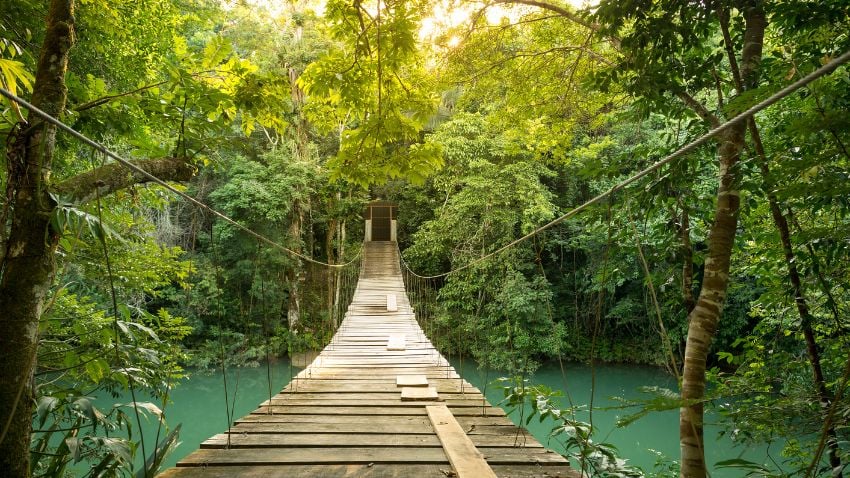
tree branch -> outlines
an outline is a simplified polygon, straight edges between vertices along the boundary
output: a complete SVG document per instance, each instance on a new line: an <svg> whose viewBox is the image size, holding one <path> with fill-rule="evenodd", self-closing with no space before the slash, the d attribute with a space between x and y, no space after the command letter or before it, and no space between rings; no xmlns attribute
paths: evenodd
<svg viewBox="0 0 850 478"><path fill-rule="evenodd" d="M128 96L160 86L166 83L166 81L162 81L151 84L132 90L120 93L109 95L84 103L73 108L74 110L78 112L90 109L104 104L118 98Z"/></svg>
<svg viewBox="0 0 850 478"><path fill-rule="evenodd" d="M705 121L711 124L712 127L717 127L720 123L716 115L712 113L701 103L685 91L676 92L676 96L681 100L699 116Z"/></svg>
<svg viewBox="0 0 850 478"><path fill-rule="evenodd" d="M574 13L561 6L541 1L533 0L497 0L493 3L500 4L519 4L537 7L542 9L551 11L578 24L594 31L598 31L600 29L600 25L593 23L589 23Z"/></svg>
<svg viewBox="0 0 850 478"><path fill-rule="evenodd" d="M518 4L536 7L553 12L577 24L589 29L594 32L600 33L602 26L597 23L591 23L565 8L551 3L535 0L495 0L494 3L499 4ZM619 49L620 43L620 39L614 36L609 35L605 35L615 48Z"/></svg>
<svg viewBox="0 0 850 478"><path fill-rule="evenodd" d="M107 95L102 97L82 104L74 107L73 110L78 112L90 109L107 103L115 99L128 96L161 86L167 83L169 81L166 80L142 86L138 88L124 92ZM216 73L218 70L207 70L188 74L191 77L196 77L211 73Z"/></svg>
<svg viewBox="0 0 850 478"><path fill-rule="evenodd" d="M129 169L118 163L110 163L95 169L82 173L58 183L51 189L69 203L80 204L88 202L96 198L98 194L104 196L137 184L142 184L150 182L149 178ZM183 182L190 180L197 170L186 158L158 158L154 159L131 161L136 165L151 174L163 180Z"/></svg>

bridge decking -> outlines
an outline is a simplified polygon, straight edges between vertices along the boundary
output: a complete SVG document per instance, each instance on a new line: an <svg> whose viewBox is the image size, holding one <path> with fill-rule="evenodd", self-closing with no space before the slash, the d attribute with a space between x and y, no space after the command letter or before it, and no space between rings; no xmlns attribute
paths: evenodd
<svg viewBox="0 0 850 478"><path fill-rule="evenodd" d="M161 476L169 478L212 478L236 476L269 478L288 477L450 477L457 476L425 407L445 405L498 477L578 477L561 456L544 448L538 441L513 425L502 410L487 403L479 390L461 379L444 358L436 351L416 322L405 292L395 243L365 243L363 268L352 304L333 340L284 390L249 415L237 420L230 433L231 449L226 448L227 434L215 435ZM397 385L397 380L419 380L424 375L429 385L407 388ZM403 350L390 350L390 336L404 334ZM387 294L396 294L397 312L387 312ZM402 400L402 388L408 394L427 396L423 399ZM428 400L428 386L436 389L438 400ZM451 453L464 447L448 444ZM470 478L484 475L469 472Z"/></svg>

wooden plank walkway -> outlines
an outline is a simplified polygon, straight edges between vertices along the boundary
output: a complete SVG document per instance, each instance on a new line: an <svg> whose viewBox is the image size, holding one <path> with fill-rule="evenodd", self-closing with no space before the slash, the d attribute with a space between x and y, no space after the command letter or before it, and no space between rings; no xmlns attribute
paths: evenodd
<svg viewBox="0 0 850 478"><path fill-rule="evenodd" d="M513 425L502 410L489 404L478 389L463 380L430 343L418 325L405 292L395 242L367 242L364 249L363 268L351 307L332 341L284 390L249 415L237 420L230 433L230 449L225 434L215 435L161 476L169 478L277 477L449 477L474 478L478 476L572 478L578 476L563 457L543 447L537 440Z"/></svg>

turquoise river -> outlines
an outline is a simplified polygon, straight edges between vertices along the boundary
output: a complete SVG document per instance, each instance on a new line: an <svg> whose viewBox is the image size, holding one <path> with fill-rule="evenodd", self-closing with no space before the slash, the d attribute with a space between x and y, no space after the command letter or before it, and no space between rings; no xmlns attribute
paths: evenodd
<svg viewBox="0 0 850 478"><path fill-rule="evenodd" d="M594 440L613 444L628 463L643 468L649 477L654 475L654 465L660 455L675 459L678 454L678 412L674 410L652 413L625 428L616 428L617 418L630 412L609 408L619 404L612 397L636 398L642 395L638 389L643 386L675 387L675 381L661 369L629 365L598 365L595 371L595 385L593 423L598 430ZM190 376L172 391L172 401L164 411L170 425L182 424L180 444L166 462L169 467L198 447L203 440L227 428L222 377L220 373L207 374L190 372ZM531 382L544 384L556 390L563 390L577 406L589 404L591 396L591 370L587 365L566 364L564 376L558 364L544 365L532 378ZM249 413L268 397L267 369L264 365L256 368L244 368L228 371L228 385L232 395L235 389L235 418ZM719 461L739 457L762 463L769 463L778 459L780 444L744 449L734 444L728 436L718 437L719 427L710 423L706 429L706 454L711 465ZM484 389L485 378L492 383L485 388L488 399L495 405L501 401L504 394L492 381L500 375L494 372L484 373L466 359L462 373L471 384ZM276 393L289 381L290 373L297 373L298 368L290 368L288 361L281 360L272 366L272 388ZM548 439L551 423L539 423L535 418L528 427L539 441L557 450L560 445ZM714 469L711 474L715 478L730 478L744 475L741 471ZM129 401L127 397L112 398L98 397L97 404L108 409L113 403ZM156 423L149 422L145 427L146 436L151 442L156 432ZM584 412L577 415L578 420L588 421L588 414ZM454 361L455 368L460 369L458 361ZM516 413L511 416L516 421L519 417Z"/></svg>

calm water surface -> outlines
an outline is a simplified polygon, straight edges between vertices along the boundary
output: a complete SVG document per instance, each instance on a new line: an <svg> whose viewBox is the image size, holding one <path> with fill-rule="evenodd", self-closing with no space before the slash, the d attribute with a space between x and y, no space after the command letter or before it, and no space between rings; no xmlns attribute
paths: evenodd
<svg viewBox="0 0 850 478"><path fill-rule="evenodd" d="M225 405L224 382L220 372L205 373L188 370L189 376L171 391L171 401L165 408L166 422L172 427L182 423L179 439L181 443L165 461L163 469L173 466L178 461L198 448L201 442L215 434L225 432L228 424ZM261 367L232 369L227 371L227 384L230 395L230 404L234 409L234 420L246 415L256 409L260 403L269 398L269 384L267 368L264 363ZM272 393L276 395L290 380L290 370L296 375L301 368L290 367L288 359L282 359L271 365ZM148 452L152 451L157 431L157 423L152 419L146 421L142 418L142 426ZM131 401L128 395L114 399L108 395L100 397L96 400L96 405L103 409L109 409L114 403L126 403ZM149 396L136 397L141 401L152 401ZM167 435L163 429L160 433L160 440ZM141 457L137 457L137 466L141 466ZM161 403L154 401L160 407Z"/></svg>
<svg viewBox="0 0 850 478"><path fill-rule="evenodd" d="M642 467L651 476L658 452L667 457L678 458L678 411L654 412L623 429L614 426L617 418L629 412L622 410L603 410L595 409L619 405L610 397L640 398L639 387L649 385L671 388L675 387L675 381L661 369L629 365L601 365L596 367L593 422L598 429L596 440L614 444L629 463ZM182 424L180 444L166 462L166 466L173 466L176 462L196 449L203 440L227 428L222 378L220 373L210 375L190 372L191 376L172 391L172 400L165 411L169 425ZM264 365L257 368L245 368L228 371L228 386L232 395L236 388L235 418L251 413L268 396L267 370ZM558 364L544 365L532 378L531 382L544 384L555 390L563 390L576 405L588 405L591 394L591 374L589 366L566 364L566 389ZM708 426L706 430L706 451L709 463L741 456L751 461L768 462L768 446L746 450L736 448L729 438L717 438L718 426ZM490 382L500 375L495 372L485 373L467 358L464 362L463 374L468 381L483 390L486 377ZM272 365L272 389L275 393L288 383L290 376L289 361L282 360ZM557 450L561 445L548 439L551 423L540 423L535 418L528 427L539 441ZM495 405L503 399L503 392L492 383L485 388L488 399ZM155 423L143 423L149 450L157 430ZM117 402L130 401L125 396L115 400L110 397L102 397L96 402L105 409ZM729 478L742 476L742 472L717 471L711 473L714 478ZM577 414L578 419L588 421L588 413ZM779 445L769 449L778 455ZM453 360L455 367L460 371L460 362ZM511 416L517 422L518 412ZM298 368L292 367L292 373L297 373Z"/></svg>
<svg viewBox="0 0 850 478"><path fill-rule="evenodd" d="M543 384L564 394L562 407L567 409L570 399L575 406L587 408L591 399L591 390L595 388L593 422L597 430L596 441L613 444L630 464L640 466L650 477L659 455L678 460L678 410L651 413L625 428L616 428L618 418L634 413L636 409L609 409L622 404L611 397L621 397L629 399L650 398L638 390L644 386L656 386L675 390L676 380L660 368L631 365L597 365L595 372L595 387L592 387L592 374L589 366L576 364L564 364L564 375L558 363L543 365L529 380L535 384ZM717 462L734 458L740 458L760 463L772 463L770 456L778 460L780 445L764 446L746 449L736 446L728 436L718 437L722 428L716 424L717 416L707 415L705 431L707 461L712 468ZM504 399L504 392L491 382L498 374L492 371L487 374L467 359L464 364L463 375L471 383L483 390L486 377L491 383L486 390L487 399L494 405ZM553 426L551 421L541 423L535 418L528 425L528 429L539 441L556 450L564 451L558 442L547 438ZM713 478L730 478L744 476L741 471L716 469L711 472ZM576 419L589 422L589 412L576 413ZM519 420L519 411L509 414L516 424ZM453 365L460 371L459 361L453 359Z"/></svg>

